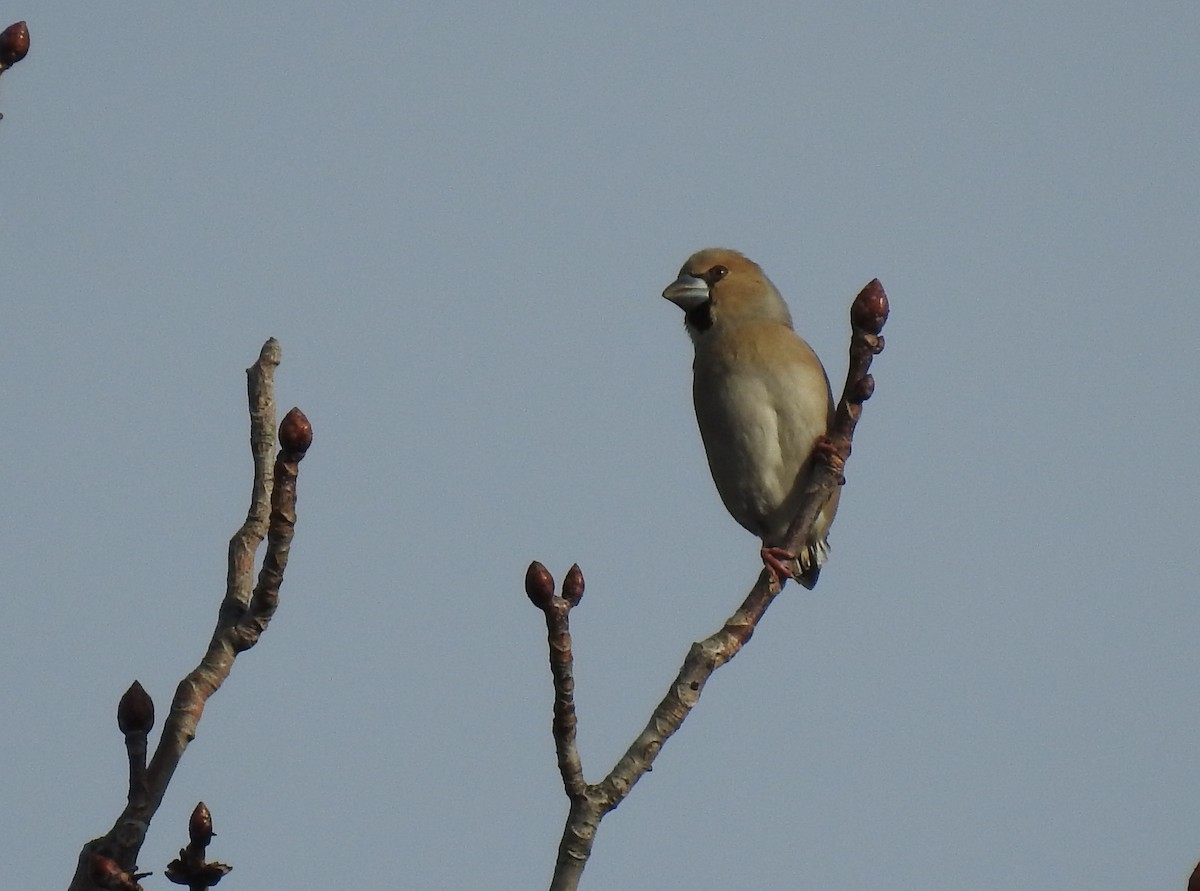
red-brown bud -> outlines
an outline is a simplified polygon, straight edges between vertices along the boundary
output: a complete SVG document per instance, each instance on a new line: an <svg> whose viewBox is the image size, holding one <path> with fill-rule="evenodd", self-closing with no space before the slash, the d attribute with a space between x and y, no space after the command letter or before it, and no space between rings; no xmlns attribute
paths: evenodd
<svg viewBox="0 0 1200 891"><path fill-rule="evenodd" d="M854 301L851 308L851 321L853 326L864 330L871 334L879 334L887 320L889 312L889 305L887 295L878 279L874 279L863 288Z"/></svg>
<svg viewBox="0 0 1200 891"><path fill-rule="evenodd" d="M583 574L577 563L572 565L565 578L563 584L562 595L572 607L577 606L581 600L585 589L585 582Z"/></svg>
<svg viewBox="0 0 1200 891"><path fill-rule="evenodd" d="M311 424L303 412L297 407L293 407L285 416L279 427L279 441L283 450L302 456L312 444L313 432Z"/></svg>
<svg viewBox="0 0 1200 891"><path fill-rule="evenodd" d="M20 21L9 26L0 33L0 69L6 69L23 59L28 53L30 42L30 35L25 21Z"/></svg>
<svg viewBox="0 0 1200 891"><path fill-rule="evenodd" d="M555 585L553 578L544 565L537 561L533 561L528 568L525 579L525 590L532 603L540 609L544 610L548 608L553 598Z"/></svg>
<svg viewBox="0 0 1200 891"><path fill-rule="evenodd" d="M122 733L127 736L136 733L148 733L154 725L154 706L151 698L136 679L119 700L117 715L118 725Z"/></svg>
<svg viewBox="0 0 1200 891"><path fill-rule="evenodd" d="M206 805L202 801L197 804L190 817L188 826L189 836L191 843L201 848L207 847L211 840L216 834L213 830L211 814Z"/></svg>

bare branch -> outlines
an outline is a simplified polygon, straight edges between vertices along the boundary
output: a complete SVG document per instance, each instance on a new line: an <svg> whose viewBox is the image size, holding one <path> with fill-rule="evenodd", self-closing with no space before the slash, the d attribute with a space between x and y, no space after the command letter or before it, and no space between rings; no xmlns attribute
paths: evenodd
<svg viewBox="0 0 1200 891"><path fill-rule="evenodd" d="M540 600L529 594L546 616L555 696L553 730L565 789L571 805L560 844L551 891L572 891L577 888L602 818L621 803L653 763L666 741L676 732L697 703L705 684L715 671L735 656L749 640L780 589L774 576L765 568L740 606L715 634L692 645L678 674L640 734L601 783L586 784L575 740L574 680L568 614L571 606L568 575L562 598L553 594L553 581L540 563L533 563L527 576L527 593L531 576L541 581ZM884 342L880 334L888 314L888 299L877 279L863 289L850 307L852 329L849 370L835 419L826 437L817 443L816 456L797 515L790 526L785 546L793 552L808 535L826 502L844 481L843 473L864 401L871 396L875 384L868 371L873 357L883 350ZM576 565L571 572L578 575L580 597L583 578Z"/></svg>
<svg viewBox="0 0 1200 891"><path fill-rule="evenodd" d="M249 604L252 589L255 554L267 531L269 519L273 481L269 468L275 444L276 412L274 392L274 373L281 360L280 345L271 337L264 345L255 364L247 369L247 389L250 417L250 443L253 466L251 502L245 522L229 542L226 595L222 605L218 628L236 623Z"/></svg>
<svg viewBox="0 0 1200 891"><path fill-rule="evenodd" d="M553 712L553 731L559 768L569 797L574 798L587 792L576 740L577 722L574 703L573 657L569 627L569 611L581 601L585 582L578 564L572 566L564 583L563 596L555 596L553 578L541 563L534 561L529 567L526 577L526 591L531 600L546 616L550 663L555 693Z"/></svg>
<svg viewBox="0 0 1200 891"><path fill-rule="evenodd" d="M226 591L208 649L198 665L179 683L155 753L146 766L146 737L153 724L153 702L136 681L118 706L118 722L125 736L130 763L130 784L127 806L107 834L84 845L70 890L83 891L101 885L97 875L110 882L135 881L136 860L152 819L162 801L171 778L195 732L207 702L228 677L236 656L256 643L274 615L295 525L297 468L312 440L312 429L300 409L292 409L279 429L282 448L276 456L272 476L270 459L275 447L275 420L274 371L280 361L280 345L272 338L263 346L258 361L247 370L252 452L254 466L251 505L246 521L230 541ZM255 553L265 536L267 545L257 583L252 588Z"/></svg>
<svg viewBox="0 0 1200 891"><path fill-rule="evenodd" d="M148 735L154 724L154 708L152 699L136 679L120 700L118 707L118 725L125 737L130 772L128 801L132 803L145 797L147 793L147 778L146 773L148 745Z"/></svg>

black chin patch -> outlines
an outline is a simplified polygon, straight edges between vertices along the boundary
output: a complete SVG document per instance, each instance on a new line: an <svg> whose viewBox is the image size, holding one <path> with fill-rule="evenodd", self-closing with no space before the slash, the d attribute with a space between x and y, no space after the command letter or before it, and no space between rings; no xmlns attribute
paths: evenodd
<svg viewBox="0 0 1200 891"><path fill-rule="evenodd" d="M699 332L704 332L711 328L713 323L712 316L712 309L711 300L707 300L695 308L685 313L685 323L689 329Z"/></svg>

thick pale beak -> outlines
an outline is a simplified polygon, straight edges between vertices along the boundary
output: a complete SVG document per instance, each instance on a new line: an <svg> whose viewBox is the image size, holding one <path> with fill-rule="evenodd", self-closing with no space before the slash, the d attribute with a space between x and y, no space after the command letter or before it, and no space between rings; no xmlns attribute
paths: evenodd
<svg viewBox="0 0 1200 891"><path fill-rule="evenodd" d="M663 291L662 296L675 303L686 312L690 312L709 300L709 287L702 279L682 273L677 280L670 285Z"/></svg>

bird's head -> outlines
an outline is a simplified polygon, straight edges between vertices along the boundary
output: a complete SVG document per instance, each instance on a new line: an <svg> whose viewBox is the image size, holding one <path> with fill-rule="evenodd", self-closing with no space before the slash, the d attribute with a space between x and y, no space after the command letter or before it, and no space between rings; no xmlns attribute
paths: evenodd
<svg viewBox="0 0 1200 891"><path fill-rule="evenodd" d="M663 291L663 297L675 303L685 312L686 325L693 338L712 328L714 324L733 325L746 321L769 319L791 326L790 314L782 297L758 265L737 251L723 248L708 248L693 254L681 268L677 279Z"/></svg>

